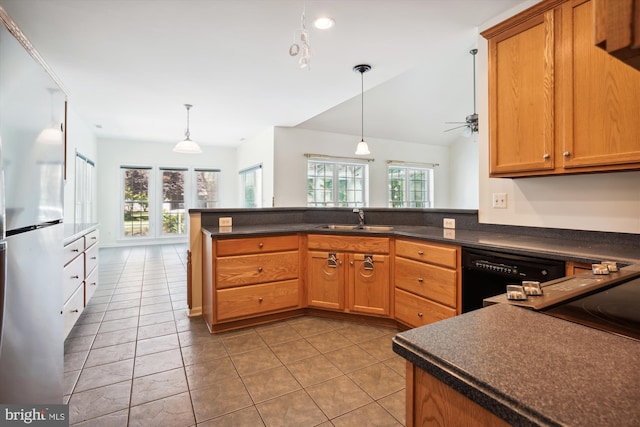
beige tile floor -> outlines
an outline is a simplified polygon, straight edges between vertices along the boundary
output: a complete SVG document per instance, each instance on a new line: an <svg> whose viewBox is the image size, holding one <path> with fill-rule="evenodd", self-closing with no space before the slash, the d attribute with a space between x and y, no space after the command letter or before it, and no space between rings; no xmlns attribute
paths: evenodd
<svg viewBox="0 0 640 427"><path fill-rule="evenodd" d="M188 426L402 426L405 420L405 361L391 351L391 340L396 330L316 317L302 317L211 336L201 318L190 319L186 315L186 245L153 246L100 249L100 284L89 305L65 342L65 401L69 403L70 421L73 426L168 426L173 427Z"/></svg>

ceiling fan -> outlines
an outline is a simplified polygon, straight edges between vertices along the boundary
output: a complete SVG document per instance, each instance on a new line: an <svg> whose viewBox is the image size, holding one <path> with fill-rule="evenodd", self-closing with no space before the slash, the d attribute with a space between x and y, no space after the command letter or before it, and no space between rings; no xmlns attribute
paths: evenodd
<svg viewBox="0 0 640 427"><path fill-rule="evenodd" d="M461 128L465 128L464 132L465 136L470 136L474 133L478 133L478 115L476 111L476 88L475 65L475 56L479 50L473 49L469 51L473 58L473 95L474 103L473 114L466 116L465 121L463 122L444 122L447 124L461 124L458 126L445 130L447 132Z"/></svg>

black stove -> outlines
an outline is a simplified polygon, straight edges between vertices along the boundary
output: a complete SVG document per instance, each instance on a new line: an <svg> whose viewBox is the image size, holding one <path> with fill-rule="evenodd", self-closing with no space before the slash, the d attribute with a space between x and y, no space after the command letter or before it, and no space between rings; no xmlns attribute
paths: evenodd
<svg viewBox="0 0 640 427"><path fill-rule="evenodd" d="M605 289L601 289L595 292L542 311L546 314L598 329L640 340L640 277Z"/></svg>

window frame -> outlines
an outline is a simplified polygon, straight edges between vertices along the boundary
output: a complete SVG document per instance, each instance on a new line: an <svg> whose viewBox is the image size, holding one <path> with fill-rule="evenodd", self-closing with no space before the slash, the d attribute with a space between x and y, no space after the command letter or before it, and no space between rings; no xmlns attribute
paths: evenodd
<svg viewBox="0 0 640 427"><path fill-rule="evenodd" d="M436 164L418 164L395 162L389 161L387 165L387 206L390 208L433 208L435 203L434 187L435 171ZM422 192L427 194L423 201L424 206L416 206L417 202L412 196L415 192L410 191L411 185L411 180L410 173L413 171L427 172L427 179L421 181L425 190ZM391 176L391 169L400 169L404 170L402 206L395 205L396 201L392 199Z"/></svg>
<svg viewBox="0 0 640 427"><path fill-rule="evenodd" d="M262 163L259 164L243 169L238 172L239 180L239 186L241 205L242 208L263 208L263 180ZM254 206L247 206L246 187L246 178L253 172L255 176L255 185Z"/></svg>
<svg viewBox="0 0 640 427"><path fill-rule="evenodd" d="M307 184L307 207L325 207L329 208L338 207L360 208L369 206L369 167L368 162L372 160L362 160L346 158L341 159L337 158L316 158L308 155L306 180ZM332 200L328 202L324 201L310 200L310 193L316 192L309 185L311 179L317 179L318 175L309 176L310 166L313 164L323 164L333 166L332 178ZM340 171L341 167L362 167L362 185L358 192L360 191L361 201L350 201L348 196L344 202L340 200L341 184L340 182L341 178Z"/></svg>

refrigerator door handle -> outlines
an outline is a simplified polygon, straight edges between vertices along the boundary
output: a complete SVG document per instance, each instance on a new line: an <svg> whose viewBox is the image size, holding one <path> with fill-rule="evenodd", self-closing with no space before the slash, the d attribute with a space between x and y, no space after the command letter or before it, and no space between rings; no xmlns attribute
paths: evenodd
<svg viewBox="0 0 640 427"><path fill-rule="evenodd" d="M2 352L2 347L4 331L5 298L6 290L7 277L6 264L6 249L7 243L4 241L0 241L0 355Z"/></svg>

